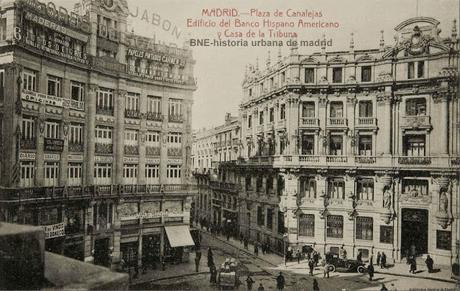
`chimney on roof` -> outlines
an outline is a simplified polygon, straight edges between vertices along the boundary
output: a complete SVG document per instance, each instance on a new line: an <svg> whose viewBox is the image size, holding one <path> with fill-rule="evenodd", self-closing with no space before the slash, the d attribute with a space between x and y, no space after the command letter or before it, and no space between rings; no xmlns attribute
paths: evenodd
<svg viewBox="0 0 460 291"><path fill-rule="evenodd" d="M228 123L230 121L231 117L231 113L226 113L225 116L225 123Z"/></svg>

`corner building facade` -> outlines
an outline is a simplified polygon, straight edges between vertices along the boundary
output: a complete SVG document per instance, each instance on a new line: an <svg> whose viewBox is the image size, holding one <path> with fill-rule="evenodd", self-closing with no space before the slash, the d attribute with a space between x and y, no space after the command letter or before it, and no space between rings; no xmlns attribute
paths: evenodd
<svg viewBox="0 0 460 291"><path fill-rule="evenodd" d="M9 222L39 225L45 229L47 250L106 266L117 266L122 259L130 266L141 266L146 260L173 259L187 255L187 249L180 248L194 243L178 241L172 228L189 231L190 209L194 189L190 186L191 118L192 95L196 87L193 71L194 62L190 48L162 44L127 31L127 18L130 12L125 1L80 1L71 12L52 3L45 4L34 0L2 1L0 72L1 76L0 117L0 167L1 219Z"/></svg>
<svg viewBox="0 0 460 291"><path fill-rule="evenodd" d="M283 251L284 247L300 248L310 246L321 252L340 252L342 247L354 259L360 251L364 259L383 251L391 259L399 261L408 254L430 254L437 263L449 265L458 260L459 236L458 212L459 204L459 162L458 43L456 22L449 37L441 37L437 19L426 17L410 18L396 26L397 42L387 47L382 37L378 49L355 50L353 38L347 51L329 52L323 51L309 55L301 55L296 47L292 47L289 56L267 61L265 71L250 65L243 82L244 100L240 106L243 149L244 160L223 167L241 174L240 213L241 231L249 233L252 240L267 241L276 249Z"/></svg>

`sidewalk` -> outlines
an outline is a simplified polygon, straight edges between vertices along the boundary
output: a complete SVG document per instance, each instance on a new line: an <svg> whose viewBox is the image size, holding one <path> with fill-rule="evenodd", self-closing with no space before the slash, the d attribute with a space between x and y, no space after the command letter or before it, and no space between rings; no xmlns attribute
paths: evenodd
<svg viewBox="0 0 460 291"><path fill-rule="evenodd" d="M142 270L140 270L137 278L131 280L130 285L136 285L143 284L149 282L188 276L191 276L199 274L209 274L209 269L207 266L207 255L206 251L202 248L202 256L200 261L199 272L195 272L195 253L193 252L190 253L189 261L178 264L166 264L164 272L159 265L156 270L151 269L147 270L146 274L142 274Z"/></svg>
<svg viewBox="0 0 460 291"><path fill-rule="evenodd" d="M396 264L386 269L382 269L375 265L375 273L380 274L384 274L397 276L410 277L433 280L451 283L456 283L456 280L451 278L451 272L448 266L434 266L440 270L435 273L428 273L425 266L418 266L418 272L414 274L409 273L409 266L403 263L396 263ZM284 261L282 257L275 254L262 254L259 250L259 254L258 258L276 267L280 270L290 270L298 272L300 270L303 274L303 270L305 270L305 274L308 274L308 265L305 259L299 265L297 261L287 262L286 266L284 266ZM228 242L225 237L221 235L212 235L205 231L201 231L203 238L206 236L211 237L239 249L244 252L254 256L254 245L249 244L248 250L244 249L243 244L236 240L231 238Z"/></svg>

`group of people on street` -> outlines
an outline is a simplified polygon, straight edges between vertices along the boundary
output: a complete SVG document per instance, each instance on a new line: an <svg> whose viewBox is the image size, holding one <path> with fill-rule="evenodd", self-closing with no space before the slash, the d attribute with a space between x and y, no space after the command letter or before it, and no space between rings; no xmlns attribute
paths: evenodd
<svg viewBox="0 0 460 291"><path fill-rule="evenodd" d="M381 267L379 268L386 268L386 264L387 260L386 254L383 252L382 253L378 252L377 253L377 265Z"/></svg>

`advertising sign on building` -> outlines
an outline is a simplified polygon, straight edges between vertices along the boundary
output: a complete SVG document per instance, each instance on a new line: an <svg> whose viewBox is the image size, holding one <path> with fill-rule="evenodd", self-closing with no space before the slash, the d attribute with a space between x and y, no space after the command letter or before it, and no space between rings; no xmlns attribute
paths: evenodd
<svg viewBox="0 0 460 291"><path fill-rule="evenodd" d="M64 236L65 234L65 227L64 222L60 223L51 225L42 226L43 231L44 229L45 235L45 239L47 239Z"/></svg>
<svg viewBox="0 0 460 291"><path fill-rule="evenodd" d="M61 139L55 139L45 138L44 141L44 150L47 151L62 152L64 144L64 141Z"/></svg>

